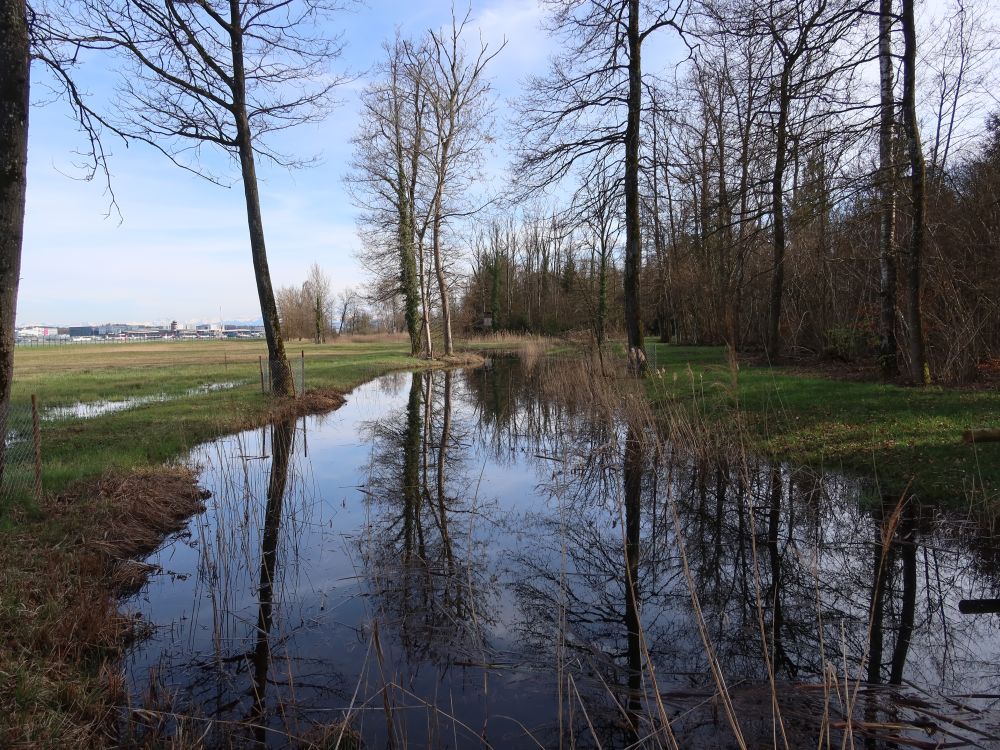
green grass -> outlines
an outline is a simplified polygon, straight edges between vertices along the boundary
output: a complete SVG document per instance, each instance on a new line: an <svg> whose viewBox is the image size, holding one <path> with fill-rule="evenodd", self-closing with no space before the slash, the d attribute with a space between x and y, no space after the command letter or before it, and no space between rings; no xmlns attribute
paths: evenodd
<svg viewBox="0 0 1000 750"><path fill-rule="evenodd" d="M684 405L701 413L710 423L724 429L737 416L747 428L751 450L828 470L875 476L883 493L900 494L907 486L921 499L954 507L984 500L995 507L1000 501L1000 442L972 445L961 442L963 431L972 427L1000 427L1000 395L997 391L933 387L911 388L872 382L858 382L829 378L778 367L740 365L735 378L723 347L685 347L657 344L655 359L660 372L649 382L649 392L655 403Z"/></svg>
<svg viewBox="0 0 1000 750"><path fill-rule="evenodd" d="M876 475L886 493L899 492L908 485L924 498L956 504L972 495L997 501L1000 490L1000 443L969 445L960 441L963 429L1000 425L1000 395L996 391L932 388L920 389L832 379L779 368L740 366L735 387L723 347L680 347L656 345L660 376L649 382L653 400L693 406L724 430L736 410L749 431L754 450L829 469ZM266 419L270 401L259 393L259 360L266 349L259 341L201 341L134 344L86 345L17 350L13 402L24 404L35 393L43 410L52 406L162 394L171 399L87 420L44 421L42 431L43 475L46 492L59 492L74 480L91 478L108 469L125 470L157 465L180 456L200 442L256 424ZM409 357L403 340L377 340L320 345L292 343L288 351L293 360L305 353L307 387L346 391L379 373L422 366L420 361ZM231 390L189 396L191 388L228 380L244 383ZM503 345L485 339L476 348Z"/></svg>
<svg viewBox="0 0 1000 750"><path fill-rule="evenodd" d="M87 419L64 419L42 422L43 485L46 492L58 493L74 481L89 479L108 470L125 471L159 464L181 456L198 443L265 422L272 400L261 394L259 357L267 355L262 341L210 341L61 346L18 349L15 356L15 379L12 402L24 415L32 393L37 395L40 410L82 402L119 401L131 398L164 396L166 400ZM304 351L306 388L344 392L375 376L388 371L426 366L422 361L409 357L405 342L392 339L355 343L348 341L322 345L291 343L288 352L295 370ZM215 383L235 381L242 384L229 390L190 395L190 389Z"/></svg>
<svg viewBox="0 0 1000 750"><path fill-rule="evenodd" d="M17 348L12 416L22 420L35 393L42 413L52 406L156 396L165 399L89 419L61 419L40 424L45 498L37 506L28 491L0 508L0 665L0 745L51 747L103 746L109 741L105 734L109 712L122 698L119 671L104 662L116 659L132 627L117 613L113 576L121 541L149 545L165 530L160 519L192 512L193 474L163 466L202 442L269 421L275 410L289 405L261 394L259 358L266 355L263 341L199 341ZM361 383L385 372L440 365L408 357L408 343L397 337L326 344L289 344L289 356L297 360L304 350L306 387L311 390L346 392ZM236 381L242 384L229 390L190 394L198 386ZM29 460L11 469L6 479L20 471L30 489L31 465Z"/></svg>

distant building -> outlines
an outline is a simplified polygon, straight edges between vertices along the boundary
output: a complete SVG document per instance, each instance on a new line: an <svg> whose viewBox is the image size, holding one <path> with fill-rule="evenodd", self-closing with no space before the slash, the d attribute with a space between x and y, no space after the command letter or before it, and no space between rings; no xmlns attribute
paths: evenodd
<svg viewBox="0 0 1000 750"><path fill-rule="evenodd" d="M18 338L37 339L53 337L59 335L59 328L54 326L27 326L16 330L16 335Z"/></svg>

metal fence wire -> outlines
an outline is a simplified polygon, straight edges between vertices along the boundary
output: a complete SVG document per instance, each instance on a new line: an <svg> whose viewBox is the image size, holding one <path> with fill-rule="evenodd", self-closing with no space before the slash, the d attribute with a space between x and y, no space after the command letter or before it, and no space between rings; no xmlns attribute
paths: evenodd
<svg viewBox="0 0 1000 750"><path fill-rule="evenodd" d="M4 435L2 469L0 480L0 505L6 506L12 501L40 495L40 458L38 438L38 423L34 417L31 402L8 403L5 409L0 406L0 429Z"/></svg>
<svg viewBox="0 0 1000 750"><path fill-rule="evenodd" d="M301 396L304 392L305 388L305 358L303 353L298 357L289 357L289 364L291 371L293 380L295 395L297 397ZM273 392L271 374L273 365L277 362L273 360L268 360L260 358L260 370L261 390L265 393L269 393Z"/></svg>

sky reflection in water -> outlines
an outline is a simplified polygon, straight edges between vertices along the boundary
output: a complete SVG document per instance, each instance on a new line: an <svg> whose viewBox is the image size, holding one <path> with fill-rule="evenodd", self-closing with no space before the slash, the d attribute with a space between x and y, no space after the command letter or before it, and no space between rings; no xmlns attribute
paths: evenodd
<svg viewBox="0 0 1000 750"><path fill-rule="evenodd" d="M915 685L907 690L956 695L999 694L1000 618L958 614L959 598L998 596L997 564L971 524L945 521L925 511L906 512L886 545L881 538L883 515L859 509L862 482L760 462L732 466L722 459L701 465L642 439L635 431L592 418L583 399L548 393L544 362L530 370L503 358L480 370L391 375L358 388L339 411L228 437L196 450L204 485L214 493L207 511L148 560L161 568L130 606L161 628L132 652L127 664L134 705L199 717L189 723L204 732L204 717L219 719L208 742L290 744L290 736L317 739L350 708L367 747L558 746L560 737L582 747L668 746L661 716L668 715L681 746L729 747L734 732L717 704L702 635L710 641L749 746L773 746L768 664L772 665L790 745L816 744L824 709L835 727L845 714L841 698L816 686L851 680ZM864 688L851 715L874 722L912 717L893 692ZM966 698L965 720L996 725L970 709L993 708L994 698ZM677 541L679 528L691 575L685 574ZM703 615L694 615L691 582ZM176 731L172 717L157 729Z"/></svg>

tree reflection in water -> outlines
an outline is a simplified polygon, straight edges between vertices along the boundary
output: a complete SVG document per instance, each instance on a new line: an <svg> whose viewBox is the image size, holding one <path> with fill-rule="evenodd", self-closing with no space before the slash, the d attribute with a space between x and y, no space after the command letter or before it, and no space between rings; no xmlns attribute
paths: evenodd
<svg viewBox="0 0 1000 750"><path fill-rule="evenodd" d="M204 746L242 746L248 744L269 744L310 723L301 719L297 706L287 696L296 690L341 701L344 694L342 677L323 656L295 647L305 621L288 589L295 587L298 551L296 541L311 523L310 494L296 455L296 421L281 420L261 430L243 433L197 454L197 460L211 468L213 497L205 514L193 520L189 546L195 552L189 572L169 571L170 576L191 585L194 602L171 627L150 664L143 709L156 711L136 714L124 729L127 744L155 744L157 735L196 736ZM310 683L303 679L312 674L323 674L322 682Z"/></svg>
<svg viewBox="0 0 1000 750"><path fill-rule="evenodd" d="M527 553L514 554L508 576L517 595L523 638L532 645L539 669L555 663L589 689L589 719L604 746L627 745L641 738L655 746L668 743L650 678L665 692L681 745L726 746L733 738L719 703L689 595L695 589L708 639L722 669L745 740L754 747L815 745L841 736L849 723L858 737L867 735L859 721L928 724L909 700L867 685L912 683L957 694L969 691L966 672L972 663L989 695L999 683L976 639L996 640L991 623L958 618L954 605L964 590L996 591L996 569L979 570L977 560L955 544L962 526L937 527L938 517L924 515L914 502L905 503L883 543L882 514L865 512L854 500L865 489L862 483L748 458L695 460L628 426L603 424L591 414L580 421L563 412L558 432L545 431L545 453L560 457L562 466L545 489L557 515L548 510L526 515L520 526L530 529ZM530 426L546 422L545 406L532 415L535 399L508 383L501 407L480 422L494 427L491 442L509 453L538 454ZM692 580L686 580L678 556L680 539L688 555ZM679 529L663 523L671 503L678 509ZM881 586L873 587L872 557L879 559ZM563 689L563 712L577 699ZM615 533L615 514L621 514L624 533ZM495 400L495 389L477 405L481 408ZM924 730L912 729L908 736L918 742ZM919 661L907 661L919 641ZM954 658L957 643L965 652L963 660ZM984 719L972 709L965 718Z"/></svg>
<svg viewBox="0 0 1000 750"><path fill-rule="evenodd" d="M372 440L371 462L367 468L366 491L376 510L359 542L365 577L369 581L371 618L387 633L396 637L411 664L429 663L444 669L457 662L482 663L484 658L484 629L493 623L491 600L495 598L496 583L488 580L480 552L481 542L473 536L472 526L483 509L475 507L476 496L462 456L463 426L454 424L452 410L453 372L413 374L404 416L386 418L367 426Z"/></svg>
<svg viewBox="0 0 1000 750"><path fill-rule="evenodd" d="M252 654L253 676L251 691L253 702L247 722L253 728L256 741L263 743L266 738L266 692L269 670L271 666L271 646L270 642L273 619L274 586L278 551L278 535L288 476L288 470L295 430L294 421L282 420L272 425L272 454L262 537L259 584L258 588L259 606L257 621L257 640Z"/></svg>
<svg viewBox="0 0 1000 750"><path fill-rule="evenodd" d="M310 419L308 461L290 423L272 426L266 451L246 435L231 439L205 480L217 494L212 510L197 522L196 605L174 616L177 635L154 642L147 664L159 664L160 687L178 693L170 709L245 724L237 736L281 746L313 724L350 718L369 746L671 747L670 729L679 747L733 747L735 722L748 747L837 747L851 734L868 748L885 747L893 732L913 741L927 736L918 718L967 737L970 732L939 717L949 715L982 726L995 720L974 710L996 702L986 698L939 702L930 693L998 695L996 618L962 618L954 607L960 597L998 595L996 557L978 552L978 529L909 503L865 501L866 483L736 455L697 455L659 439L642 415L625 419L602 400L598 386L559 363L522 368L514 360L496 359L488 369L400 374L361 389L327 424ZM705 643L709 644L721 677L713 679ZM319 492L307 492L314 469Z"/></svg>

